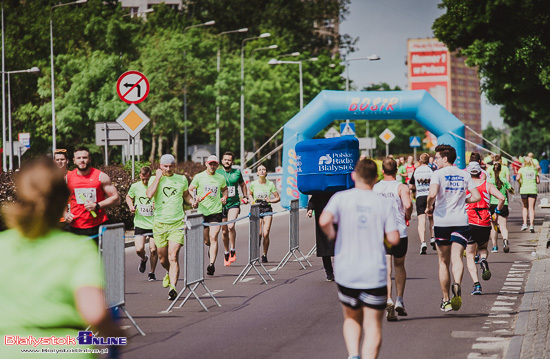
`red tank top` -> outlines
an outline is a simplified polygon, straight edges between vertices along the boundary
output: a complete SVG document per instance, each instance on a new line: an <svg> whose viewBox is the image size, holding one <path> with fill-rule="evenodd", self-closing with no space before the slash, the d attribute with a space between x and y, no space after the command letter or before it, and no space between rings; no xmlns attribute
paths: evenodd
<svg viewBox="0 0 550 359"><path fill-rule="evenodd" d="M476 203L468 203L467 208L468 220L469 224L486 227L491 226L491 221L489 209L490 203L490 195L487 189L487 182L485 181L477 187L477 191L478 190L481 196L481 200ZM467 191L468 195L470 193Z"/></svg>
<svg viewBox="0 0 550 359"><path fill-rule="evenodd" d="M85 209L84 204L87 201L98 202L103 201L106 197L99 178L101 172L93 167L89 174L85 176L77 174L77 169L67 173L67 182L70 192L70 211L74 218L71 225L76 228L91 228L99 225L108 220L104 209L95 210L97 216L94 218L91 213Z"/></svg>

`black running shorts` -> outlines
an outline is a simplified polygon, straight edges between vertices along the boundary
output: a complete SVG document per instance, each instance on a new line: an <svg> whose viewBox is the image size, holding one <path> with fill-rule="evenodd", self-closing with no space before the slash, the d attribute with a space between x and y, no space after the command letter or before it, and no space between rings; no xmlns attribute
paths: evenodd
<svg viewBox="0 0 550 359"><path fill-rule="evenodd" d="M401 238L400 239L399 244L390 247L386 246L385 245L387 255L391 255L396 258L402 258L406 255L408 247L408 237L403 237Z"/></svg>
<svg viewBox="0 0 550 359"><path fill-rule="evenodd" d="M469 225L465 226L458 226L440 227L434 226L434 234L436 241L436 245L450 245L454 242L461 244L466 249L467 243L471 236Z"/></svg>
<svg viewBox="0 0 550 359"><path fill-rule="evenodd" d="M373 289L353 289L342 286L338 284L338 297L342 304L355 310L359 309L363 306L379 310L383 310L386 308L387 294L387 286Z"/></svg>
<svg viewBox="0 0 550 359"><path fill-rule="evenodd" d="M491 230L491 226L479 226L470 224L470 232L471 236L469 241L468 239L468 242L469 245L477 243L479 247L485 244L489 241L490 237Z"/></svg>
<svg viewBox="0 0 550 359"><path fill-rule="evenodd" d="M421 196L416 198L416 205L417 215L424 215L427 207L427 197L429 196Z"/></svg>

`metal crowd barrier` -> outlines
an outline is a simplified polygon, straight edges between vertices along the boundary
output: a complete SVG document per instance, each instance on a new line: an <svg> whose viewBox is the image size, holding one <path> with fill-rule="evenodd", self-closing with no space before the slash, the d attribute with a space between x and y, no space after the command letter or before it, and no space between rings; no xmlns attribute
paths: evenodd
<svg viewBox="0 0 550 359"><path fill-rule="evenodd" d="M203 227L203 215L199 213L188 213L196 211L189 211L186 215L186 232L183 249L184 251L184 272L183 288L178 294L174 301L170 305L165 312L170 312L177 302L188 288L189 292L178 308L182 308L192 294L196 298L205 311L209 311L195 291L199 285L202 285L209 295L220 308L221 305L210 291L205 284L204 273L204 245L203 240L204 236Z"/></svg>
<svg viewBox="0 0 550 359"><path fill-rule="evenodd" d="M106 282L104 289L108 308L117 308L124 312L141 335L145 337L145 334L137 324L133 318L125 308L125 259L124 224L121 223L117 224L103 225L99 227L99 241L98 239L99 252L103 262Z"/></svg>
<svg viewBox="0 0 550 359"><path fill-rule="evenodd" d="M296 200L291 200L290 206L289 225L289 250L275 269L278 270L285 266L289 259L294 256L302 268L303 269L307 269L302 263L302 259L308 263L311 268L313 266L306 257L301 251L299 247L299 200L295 199ZM301 260L296 254L298 251L301 255Z"/></svg>
<svg viewBox="0 0 550 359"><path fill-rule="evenodd" d="M233 283L234 284L240 280L242 281L253 268L265 284L269 283L265 279L256 267L257 263L264 269L265 273L269 276L272 281L274 281L274 279L266 269L263 265L260 260L259 226L260 218L260 212L258 204L254 204L250 207L249 230L249 244L248 263L241 272L238 276Z"/></svg>

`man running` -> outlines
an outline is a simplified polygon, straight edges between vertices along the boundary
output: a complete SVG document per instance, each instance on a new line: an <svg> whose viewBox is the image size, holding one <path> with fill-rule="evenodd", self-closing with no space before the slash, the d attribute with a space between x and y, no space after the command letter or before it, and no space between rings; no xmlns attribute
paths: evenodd
<svg viewBox="0 0 550 359"><path fill-rule="evenodd" d="M430 180L433 172L433 170L429 165L430 156L426 153L420 155L420 166L413 173L409 182L411 190L416 190L416 206L418 222L418 231L421 244L420 254L424 256L427 252L427 245L425 240L426 224L426 215L425 213L430 184ZM432 246L433 250L436 250L433 229L433 217L428 215L429 222L430 238L430 243Z"/></svg>
<svg viewBox="0 0 550 359"><path fill-rule="evenodd" d="M475 203L482 199L469 173L452 165L456 159L456 151L452 146L443 144L436 147L435 162L439 169L432 174L427 203L426 214L434 217L434 231L439 260L439 279L443 296L440 309L445 312L460 309L462 303L461 292L461 284L464 268L462 259L464 250L470 237L470 231L465 207L467 203ZM454 282L452 286L453 298L449 300L450 279L449 270L451 265ZM471 191L471 196L466 198L466 190Z"/></svg>
<svg viewBox="0 0 550 359"><path fill-rule="evenodd" d="M67 151L66 149L57 149L54 153L54 162L56 166L63 170L65 173L67 172L68 162L69 161Z"/></svg>
<svg viewBox="0 0 550 359"><path fill-rule="evenodd" d="M146 194L149 199L153 199L154 205L153 230L154 239L158 254L159 260L162 266L167 272L163 280L163 287L170 288L168 293L169 300L174 300L177 296L176 286L180 271L178 259L180 249L184 242L184 220L185 216L183 205L184 200L188 203L193 203L188 190L188 181L185 176L174 173L175 163L175 158L170 154L165 154L161 157L159 169L156 170L156 175L150 178L147 187Z"/></svg>
<svg viewBox="0 0 550 359"><path fill-rule="evenodd" d="M227 185L224 176L216 172L219 165L219 161L216 155L210 155L206 161L206 170L195 175L189 188L190 194L196 190L196 194L193 201L193 208L198 208L198 212L204 215L204 223L221 223L223 207L227 202ZM204 226L204 244L210 248L208 254L210 262L207 268L207 275L213 276L215 272L215 265L218 249L218 236L220 229L219 225Z"/></svg>
<svg viewBox="0 0 550 359"><path fill-rule="evenodd" d="M338 285L338 296L342 304L344 316L343 333L349 357L377 358L382 340L382 321L387 295L387 283L384 242L384 236L390 245L399 245L399 237L395 215L393 215L390 202L371 191L378 178L376 163L369 159L361 159L356 165L351 177L355 183L355 188L336 193L330 200L321 215L318 223L330 241L336 238L335 249L335 280ZM365 333L362 347L360 341ZM333 225L338 224L337 233Z"/></svg>
<svg viewBox="0 0 550 359"><path fill-rule="evenodd" d="M154 241L152 233L153 229L153 203L151 199L147 197L146 192L151 174L151 167L145 166L140 169L140 181L131 185L125 200L131 213L135 215L134 220L134 232L135 238L134 240L136 253L141 260L138 269L139 273L144 273L146 268L146 264L149 258L146 254L145 249L145 241L149 238L150 265L151 269L148 275L148 281L156 281L155 270L158 259L158 253Z"/></svg>
<svg viewBox="0 0 550 359"><path fill-rule="evenodd" d="M223 154L222 161L223 169L219 169L215 172L224 176L228 191L226 204L223 206L222 215L222 219L224 222L236 219L240 212L240 199L238 189L239 186L243 195L243 203L248 203L248 192L247 187L240 170L232 169L234 158L234 154L228 151ZM228 266L236 260L236 256L235 243L236 235L235 222L222 226L222 235L225 252L224 255L224 265Z"/></svg>
<svg viewBox="0 0 550 359"><path fill-rule="evenodd" d="M388 321L397 321L396 311L401 316L407 315L404 305L403 298L406 280L405 259L408 245L407 228L407 223L410 219L412 212L412 203L408 186L396 180L397 169L397 165L396 161L390 158L385 158L382 164L384 179L374 185L373 191L381 195L391 203L392 211L392 215L395 216L400 238L399 244L386 249L387 277L387 290L386 317ZM397 295L395 306L392 297L392 261L395 266L395 280Z"/></svg>
<svg viewBox="0 0 550 359"><path fill-rule="evenodd" d="M74 162L77 168L67 173L66 177L68 186L70 191L70 212L65 213L65 222L70 225L69 230L73 233L88 236L96 236L96 242L99 232L99 226L108 220L105 209L119 204L120 200L118 192L112 183L108 175L97 169L91 167L91 160L89 150L85 147L78 147L74 153Z"/></svg>

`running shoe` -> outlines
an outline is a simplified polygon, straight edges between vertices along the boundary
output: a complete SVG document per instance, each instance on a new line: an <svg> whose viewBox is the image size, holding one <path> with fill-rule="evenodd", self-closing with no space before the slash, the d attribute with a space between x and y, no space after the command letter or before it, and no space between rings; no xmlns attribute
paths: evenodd
<svg viewBox="0 0 550 359"><path fill-rule="evenodd" d="M177 292L174 285L170 285L170 289L168 295L169 296L168 299L172 301L173 300L177 297Z"/></svg>
<svg viewBox="0 0 550 359"><path fill-rule="evenodd" d="M453 310L452 306L450 302L451 301L443 301L443 299L440 307L441 311L445 312L449 312L449 311Z"/></svg>
<svg viewBox="0 0 550 359"><path fill-rule="evenodd" d="M407 316L408 314L405 309L404 307L404 303L398 300L395 305L395 310L399 316Z"/></svg>
<svg viewBox="0 0 550 359"><path fill-rule="evenodd" d="M170 279L168 271L163 279L163 287L167 288L168 287L170 286Z"/></svg>
<svg viewBox="0 0 550 359"><path fill-rule="evenodd" d="M229 253L225 253L224 256L224 266L230 266L231 262L230 261L230 255Z"/></svg>
<svg viewBox="0 0 550 359"><path fill-rule="evenodd" d="M476 284L474 285L474 289L471 293L471 295L481 295L482 293L482 288L480 284Z"/></svg>
<svg viewBox="0 0 550 359"><path fill-rule="evenodd" d="M139 265L138 270L140 273L144 273L146 268L146 264L149 257L146 255L144 260L141 260Z"/></svg>
<svg viewBox="0 0 550 359"><path fill-rule="evenodd" d="M231 250L230 253L230 262L232 263L236 261L236 252L235 250Z"/></svg>
<svg viewBox="0 0 550 359"><path fill-rule="evenodd" d="M524 231L528 229L528 226L526 224L522 224L521 229L521 231Z"/></svg>
<svg viewBox="0 0 550 359"><path fill-rule="evenodd" d="M498 251L498 246L494 246L491 251L491 253L497 253Z"/></svg>
<svg viewBox="0 0 550 359"><path fill-rule="evenodd" d="M386 318L388 322L396 321L398 320L396 315L394 305L391 303L387 303L386 308Z"/></svg>
<svg viewBox="0 0 550 359"><path fill-rule="evenodd" d="M461 307L462 303L461 294L461 289L460 284L456 283L455 282L452 286L453 297L450 302L451 306L454 311L458 311Z"/></svg>
<svg viewBox="0 0 550 359"><path fill-rule="evenodd" d="M215 268L214 264L209 264L207 267L207 275L213 276L215 272Z"/></svg>
<svg viewBox="0 0 550 359"><path fill-rule="evenodd" d="M421 255L423 255L427 254L427 244L424 242L422 242L420 252Z"/></svg>
<svg viewBox="0 0 550 359"><path fill-rule="evenodd" d="M262 255L261 260L262 263L268 263L268 260L266 255Z"/></svg>
<svg viewBox="0 0 550 359"><path fill-rule="evenodd" d="M482 279L485 280L489 280L491 277L491 272L489 269L488 263L486 259L484 258L480 261L480 265L482 273Z"/></svg>
<svg viewBox="0 0 550 359"><path fill-rule="evenodd" d="M474 261L477 265L479 262L480 257L479 254L476 254L474 257Z"/></svg>
<svg viewBox="0 0 550 359"><path fill-rule="evenodd" d="M327 281L329 282L333 282L334 280L334 274L332 273L327 273L326 278Z"/></svg>
<svg viewBox="0 0 550 359"><path fill-rule="evenodd" d="M148 281L156 281L156 277L155 274L150 272L149 274L148 272Z"/></svg>
<svg viewBox="0 0 550 359"><path fill-rule="evenodd" d="M503 242L503 249L504 253L508 253L510 250L509 243L507 239L504 239Z"/></svg>
<svg viewBox="0 0 550 359"><path fill-rule="evenodd" d="M436 250L435 238L432 237L430 240L430 244L431 244L433 250Z"/></svg>
<svg viewBox="0 0 550 359"><path fill-rule="evenodd" d="M529 228L531 233L535 233L534 226L530 226Z"/></svg>

